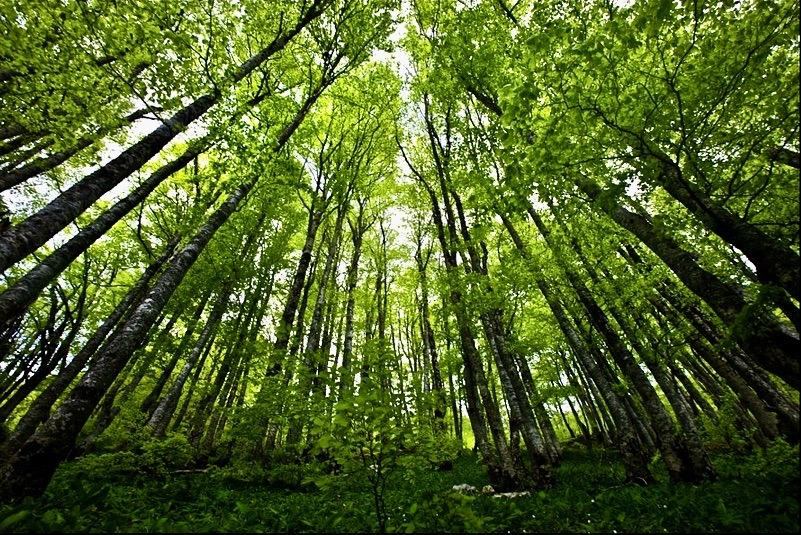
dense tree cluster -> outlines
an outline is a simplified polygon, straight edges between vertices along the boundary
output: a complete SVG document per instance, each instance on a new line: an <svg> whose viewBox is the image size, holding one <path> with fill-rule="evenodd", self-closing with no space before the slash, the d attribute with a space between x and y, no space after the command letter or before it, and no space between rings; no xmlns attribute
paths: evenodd
<svg viewBox="0 0 801 535"><path fill-rule="evenodd" d="M372 448L402 436L442 463L451 444L469 443L479 452L495 489L550 489L566 437L621 450L628 484L652 483L649 462L657 453L673 481L715 480L707 448L734 434L757 446L799 439L799 26L798 0L593 2L508 0L271 0L267 2L25 1L0 7L0 183L3 195L0 241L0 501L42 494L60 463L77 455L185 436L198 463L263 462L277 451L337 456L336 448Z"/></svg>

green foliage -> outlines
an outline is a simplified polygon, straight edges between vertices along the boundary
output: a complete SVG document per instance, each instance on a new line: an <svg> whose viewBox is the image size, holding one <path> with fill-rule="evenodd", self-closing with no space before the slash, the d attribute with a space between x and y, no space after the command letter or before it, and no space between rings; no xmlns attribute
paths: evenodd
<svg viewBox="0 0 801 535"><path fill-rule="evenodd" d="M748 429L740 429L736 424L738 417L735 409L738 402L733 394L728 394L723 399L714 419L702 414L700 418L700 427L703 431L708 450L732 451L743 452L750 448L752 444Z"/></svg>
<svg viewBox="0 0 801 535"><path fill-rule="evenodd" d="M146 467L158 473L173 469L177 469L184 468L189 465L192 459L192 448L185 435L175 434L171 434L163 439L153 439L144 444L142 448L142 461Z"/></svg>
<svg viewBox="0 0 801 535"><path fill-rule="evenodd" d="M485 523L493 518L479 516L474 509L476 497L451 490L445 492L424 496L423 504L413 503L408 511L409 520L403 523L401 531L408 533L418 532L421 528L429 532L457 532L478 533L486 531Z"/></svg>
<svg viewBox="0 0 801 535"><path fill-rule="evenodd" d="M322 490L368 488L373 497L374 508L379 530L382 534L386 530L387 514L384 497L389 477L404 469L413 470L419 466L418 458L405 452L412 450L414 443L414 435L407 423L397 416L396 402L391 394L377 385L360 385L358 394L342 400L335 405L335 414L330 423L319 416L314 421L313 434L319 437L312 451L321 455L330 455L342 473L316 477L314 481Z"/></svg>
<svg viewBox="0 0 801 535"><path fill-rule="evenodd" d="M414 533L453 532L597 532L601 533L672 532L730 533L735 532L797 532L799 527L799 448L780 441L765 449L746 453L730 452L713 456L720 480L696 485L668 483L660 464L652 468L661 482L647 487L622 486L623 470L617 452L568 450L556 476L560 484L550 490L512 498L478 492L465 494L454 491L454 485L468 484L480 489L489 482L477 456L465 453L455 458L453 471L428 470L417 474L413 481L394 476L383 494L386 510L386 531ZM282 484L272 485L266 479L242 478L243 473L228 468L173 476L159 476L138 472L110 471L115 464L134 467L131 457L110 454L90 456L62 466L44 497L0 507L0 532L310 532L349 533L377 531L373 491L362 485L336 485L289 490ZM288 473L300 466L287 455Z"/></svg>
<svg viewBox="0 0 801 535"><path fill-rule="evenodd" d="M153 438L141 444L138 454L131 451L123 451L90 455L85 456L63 466L61 470L65 477L71 477L78 480L85 479L102 481L129 478L141 473L163 475L171 471L188 467L192 461L192 448L185 436L176 434L169 434L166 438L162 439Z"/></svg>

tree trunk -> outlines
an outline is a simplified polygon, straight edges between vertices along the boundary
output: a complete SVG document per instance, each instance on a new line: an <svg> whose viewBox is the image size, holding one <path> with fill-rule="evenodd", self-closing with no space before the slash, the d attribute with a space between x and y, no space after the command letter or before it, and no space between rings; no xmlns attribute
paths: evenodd
<svg viewBox="0 0 801 535"><path fill-rule="evenodd" d="M115 129L114 127L107 127L92 135L88 135L78 140L72 147L60 152L54 153L27 164L23 167L5 172L0 175L0 191L5 191L22 183L28 179L55 168L82 150L94 144L96 140L104 136L109 132ZM136 111L124 118L119 126L130 124L143 117L154 110L150 108L145 108Z"/></svg>
<svg viewBox="0 0 801 535"><path fill-rule="evenodd" d="M744 253L756 268L759 280L765 284L773 284L785 289L795 300L801 300L801 260L798 253L762 231L751 223L718 204L685 179L679 167L666 154L656 154L662 165L662 171L656 181L675 199L691 212L708 229Z"/></svg>
<svg viewBox="0 0 801 535"><path fill-rule="evenodd" d="M663 260L685 285L708 304L724 322L733 328L738 322L738 317L746 307L746 302L738 292L698 265L692 256L667 237L658 233L644 217L629 211L614 203L595 203L624 228L630 231ZM797 390L801 387L801 373L797 356L801 351L801 343L798 338L787 333L775 319L764 315L754 319L753 324L746 326L747 332L740 332L738 342L749 355L765 369L780 377ZM601 188L587 180L581 180L578 187L593 199L598 199L602 194Z"/></svg>
<svg viewBox="0 0 801 535"><path fill-rule="evenodd" d="M74 445L77 436L103 395L126 364L135 350L143 343L148 332L162 309L208 242L233 212L253 186L253 180L236 188L182 250L170 260L169 265L119 332L96 358L94 367L87 372L60 407L22 447L2 469L0 476L0 502L14 502L22 500L26 496L39 496L44 492L60 462L65 459Z"/></svg>
<svg viewBox="0 0 801 535"><path fill-rule="evenodd" d="M212 343L216 329L228 305L228 300L233 284L231 280L227 280L223 284L204 328L167 394L157 406L147 424L154 436L163 437L176 408L185 383L203 350L207 345Z"/></svg>
<svg viewBox="0 0 801 535"><path fill-rule="evenodd" d="M212 294L211 288L203 293L194 312L186 323L186 328L177 347L168 349L168 353L172 355L169 361L159 375L155 385L141 403L139 408L140 412L146 414L149 421L156 408L163 390L169 381L175 368L191 342L204 311ZM156 344L148 357L145 365L141 366L136 380L131 382L131 392L136 387L146 372L153 371L153 363L156 352L160 350L160 346ZM164 331L169 332L170 326Z"/></svg>
<svg viewBox="0 0 801 535"><path fill-rule="evenodd" d="M538 270L533 273L535 281L549 306L573 350L601 393L615 420L618 431L617 439L620 447L626 472L625 482L647 485L655 481L647 466L649 460L640 447L637 440L637 434L615 391L591 356L579 334L574 329L562 306L557 300L545 278ZM526 247L510 220L504 214L498 213L518 250L525 259L529 260L529 255Z"/></svg>
<svg viewBox="0 0 801 535"><path fill-rule="evenodd" d="M194 121L206 113L222 96L217 89L211 93L200 97L182 109L141 140L111 161L75 184L42 209L0 235L0 272L32 253L82 213L98 199L140 168L155 155L170 141ZM326 9L332 0L315 0L294 26L286 32L275 37L266 47L239 66L231 76L232 85L238 83L276 53L283 49L300 31Z"/></svg>

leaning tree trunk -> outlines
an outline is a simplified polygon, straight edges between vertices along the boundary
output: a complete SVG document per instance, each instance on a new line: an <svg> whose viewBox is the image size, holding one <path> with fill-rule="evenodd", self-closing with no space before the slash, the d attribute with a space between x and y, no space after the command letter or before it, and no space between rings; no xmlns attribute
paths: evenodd
<svg viewBox="0 0 801 535"><path fill-rule="evenodd" d="M560 251L555 248L549 232L539 215L529 207L528 211L538 229L549 245L562 266L563 271L594 327L600 332L613 359L631 382L643 402L657 436L657 444L672 481L696 481L704 476L700 473L695 473L692 466L688 466L686 453L688 449L686 445L675 433L675 426L653 386L620 336L610 323L605 313L572 268L562 256Z"/></svg>
<svg viewBox="0 0 801 535"><path fill-rule="evenodd" d="M754 364L752 359L746 353L736 346L727 347L724 343L724 336L704 317L702 311L679 298L668 288L663 285L658 288L660 293L671 306L684 316L705 339L715 348L724 345L723 351L713 349L714 353L725 360L759 397L769 404L771 411L775 411L779 419L783 434L788 437L799 437L799 413L798 404L790 401L787 396L780 391L759 367Z"/></svg>
<svg viewBox="0 0 801 535"><path fill-rule="evenodd" d="M306 278L307 272L312 259L312 255L318 229L323 218L324 208L317 208L313 202L309 212L305 241L281 317L279 325L276 330L276 339L274 346L277 360L268 372L269 375L278 375L283 365L281 359L289 346L290 336Z"/></svg>
<svg viewBox="0 0 801 535"><path fill-rule="evenodd" d="M204 327L184 365L179 372L170 389L165 396L157 406L147 423L153 435L157 437L163 437L176 408L185 383L189 376L199 357L208 344L212 343L216 329L228 305L228 300L233 284L231 280L227 280L220 291L207 321Z"/></svg>
<svg viewBox="0 0 801 535"><path fill-rule="evenodd" d="M617 438L621 451L626 472L626 482L646 485L652 483L654 479L647 466L648 460L637 440L637 433L633 426L614 389L590 354L581 336L576 332L562 306L558 301L546 279L540 271L534 271L535 281L577 357L599 390L607 406L612 413L618 431ZM527 248L511 222L504 214L498 213L522 257L531 261Z"/></svg>
<svg viewBox="0 0 801 535"><path fill-rule="evenodd" d="M602 197L608 202L596 204L621 226L635 235L670 267L688 288L710 305L727 324L733 325L746 304L742 297L696 263L693 257L673 242L656 232L651 224L641 217L608 200L616 197L604 195L600 187L585 178L576 181L580 189L594 201ZM792 295L799 299L799 255L785 246L777 243L771 237L761 241L761 233L754 226L716 206L699 192L689 189L686 181L680 181L673 162L662 160L666 165L660 178L675 197L686 202L689 209L698 213L704 222L725 235L724 239L739 243L742 250L748 249L760 263L765 279L778 281ZM743 335L739 343L748 354L765 369L776 374L797 390L801 387L801 375L797 356L801 351L801 343L798 338L788 334L771 318L760 318L752 331ZM504 111L492 100L462 79L463 87L498 117ZM791 166L798 161L796 152L789 161ZM771 265L773 253L777 255L776 265Z"/></svg>
<svg viewBox="0 0 801 535"><path fill-rule="evenodd" d="M748 304L735 289L719 280L716 276L699 266L691 255L667 237L656 231L651 223L641 216L631 212L615 203L605 202L597 205L622 227L631 232L664 261L685 285L708 304L728 326L736 326L740 315ZM801 351L801 341L784 330L773 317L763 315L755 320L754 324L748 326L749 332L741 333L738 342L749 355L765 369L779 376L795 389L801 388L801 370L797 356ZM586 180L580 180L578 184L582 191L594 199L598 199L603 193L599 186Z"/></svg>
<svg viewBox="0 0 801 535"><path fill-rule="evenodd" d="M274 271L267 264L268 255L262 255L262 264L255 288L250 291L248 309L243 308L237 318L235 331L237 335L236 341L227 349L212 386L199 402L191 421L189 433L189 441L194 447L198 447L202 438L209 412L216 401L231 370L236 368L243 357L242 353L253 344L266 311L273 285ZM269 270L269 276L265 276L264 270Z"/></svg>
<svg viewBox="0 0 801 535"><path fill-rule="evenodd" d="M10 170L0 175L0 191L5 191L22 183L30 178L55 168L82 150L94 144L97 140L116 128L114 127L107 127L91 135L86 136L80 139L71 147L31 162L20 168ZM136 111L124 118L119 126L132 123L154 110L150 108L145 108Z"/></svg>
<svg viewBox="0 0 801 535"><path fill-rule="evenodd" d="M623 317L623 314L613 309L611 312L613 317L626 335L627 339L640 356L656 381L671 407L682 432L681 441L686 449L687 461L691 466L687 473L696 480L707 479L713 482L716 478L716 473L704 447L698 430L693 418L688 412L688 408L676 388L667 375L664 363L660 362L658 356L638 337L634 327L628 319ZM641 316L636 323L641 326L646 324L646 319Z"/></svg>
<svg viewBox="0 0 801 535"><path fill-rule="evenodd" d="M758 227L730 211L717 203L685 179L679 166L666 155L660 153L655 155L662 164L662 170L656 181L675 199L691 212L706 228L743 252L757 269L757 276L761 282L778 286L784 289L796 300L801 300L801 260L798 253L762 231Z"/></svg>
<svg viewBox="0 0 801 535"><path fill-rule="evenodd" d="M626 303L631 312L627 314L623 313L615 303L610 301L609 311L629 342L650 371L672 408L683 434L677 442L681 443L681 451L686 453L686 462L690 465L686 473L692 481L706 478L712 481L716 480L716 474L703 444L692 416L688 414L686 405L674 385L669 379L664 368L665 364L659 361L657 354L638 335L638 331L650 332L649 323L642 312L638 312L633 303ZM581 244L571 235L570 240L573 250L580 260L591 280L597 285L601 284L600 278L585 255ZM541 219L537 216L536 223L542 232L547 232ZM635 322L639 329L635 328L630 317L636 313ZM611 273L605 272L607 280L612 281Z"/></svg>
<svg viewBox="0 0 801 535"><path fill-rule="evenodd" d="M73 381L101 345L111 331L119 322L127 311L140 300L151 278L157 273L172 254L178 243L178 239L173 239L167 245L161 256L146 269L140 278L128 292L103 323L87 341L81 350L74 356L70 362L31 404L27 411L20 419L13 431L0 450L0 462L6 459L20 447L35 431L39 424L46 420L53 405L59 397Z"/></svg>
<svg viewBox="0 0 801 535"><path fill-rule="evenodd" d="M141 345L159 314L201 252L217 231L227 220L254 185L254 178L236 188L181 251L171 259L168 266L117 335L96 358L94 367L87 372L60 407L2 468L0 474L0 502L19 502L26 496L41 496L58 466L69 454L79 433L104 394L124 367L135 350Z"/></svg>
<svg viewBox="0 0 801 535"><path fill-rule="evenodd" d="M162 369L156 382L142 401L139 407L140 412L147 415L148 421L159 404L160 397L180 359L184 354L192 339L213 292L211 287L202 294L193 314L184 322L185 328L177 348L168 350L172 355L166 366ZM153 371L155 358L162 349L160 343L154 343L144 361L138 364L139 368L133 378L125 388L132 393L148 371ZM167 335L180 314L176 313L165 328L159 335L156 342L161 342L162 338L166 339Z"/></svg>
<svg viewBox="0 0 801 535"><path fill-rule="evenodd" d="M205 114L223 95L216 87L213 92L197 99L166 120L156 129L108 163L79 181L39 211L0 235L0 272L32 253L81 214L97 200L141 167L161 151L164 146L194 121ZM232 85L241 81L276 53L280 51L330 4L332 0L315 0L294 26L286 32L275 37L266 47L243 63L235 70L230 79Z"/></svg>
<svg viewBox="0 0 801 535"><path fill-rule="evenodd" d="M45 287L69 266L71 262L84 252L136 206L140 203L165 179L185 166L202 152L203 144L197 144L185 151L183 155L160 168L129 194L103 213L64 244L28 272L0 295L0 324L9 323L23 313Z"/></svg>
<svg viewBox="0 0 801 535"><path fill-rule="evenodd" d="M779 437L779 429L776 415L769 411L766 404L731 366L699 333L688 338L690 349L711 367L723 380L735 394L743 408L749 411L760 430L766 438L771 440ZM683 325L676 312L668 308L666 304L655 295L650 299L656 309L673 325L679 328ZM701 373L695 373L694 377L703 380Z"/></svg>

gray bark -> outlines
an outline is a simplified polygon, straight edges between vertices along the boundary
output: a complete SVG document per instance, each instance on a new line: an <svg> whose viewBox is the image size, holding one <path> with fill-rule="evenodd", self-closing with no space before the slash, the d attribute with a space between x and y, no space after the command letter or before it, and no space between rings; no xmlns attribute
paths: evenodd
<svg viewBox="0 0 801 535"><path fill-rule="evenodd" d="M221 318L227 307L232 284L227 280L220 291L207 321L191 352L166 395L157 406L147 423L154 436L161 437L165 435L167 427L178 404L184 385L203 350L211 341Z"/></svg>
<svg viewBox="0 0 801 535"><path fill-rule="evenodd" d="M208 242L236 208L254 185L252 181L238 187L198 231L185 247L171 259L168 266L119 332L97 357L93 368L87 372L60 407L2 468L0 474L0 502L16 502L27 496L39 496L45 490L58 466L74 446L77 436L104 394L124 367L135 350L140 346L162 309Z"/></svg>
<svg viewBox="0 0 801 535"><path fill-rule="evenodd" d="M612 386L594 360L580 335L576 332L562 306L557 299L545 277L537 270L534 274L537 285L557 320L575 354L601 393L615 420L618 431L618 438L626 472L626 482L646 485L652 483L654 479L647 466L648 460L638 443L636 431ZM530 259L527 248L509 219L504 214L500 214L506 228L521 255L526 259Z"/></svg>
<svg viewBox="0 0 801 535"><path fill-rule="evenodd" d="M0 272L32 253L82 213L98 199L160 152L163 147L190 124L203 115L220 99L221 93L216 90L211 93L200 97L182 109L145 137L104 166L84 178L60 195L45 207L0 235ZM287 31L275 37L269 45L238 67L232 75L230 81L235 84L242 80L273 55L281 50L310 22L320 16L332 0L315 0L294 26Z"/></svg>
<svg viewBox="0 0 801 535"><path fill-rule="evenodd" d="M730 326L735 326L747 303L738 290L722 282L714 275L697 264L692 256L667 237L658 233L644 217L633 213L613 202L604 202L597 205L621 226L631 232L664 261L667 265L687 287L702 299ZM795 333L789 333L773 318L762 315L747 327L747 332L740 333L738 342L749 355L765 369L779 376L795 389L801 388L801 371L797 356L801 351L801 343ZM583 179L578 186L593 199L598 199L603 192L599 186Z"/></svg>

